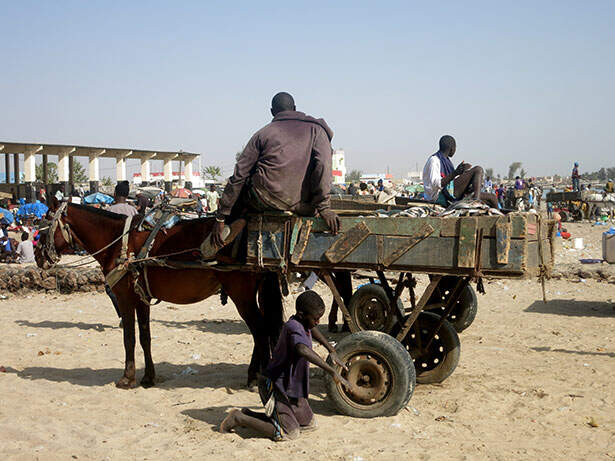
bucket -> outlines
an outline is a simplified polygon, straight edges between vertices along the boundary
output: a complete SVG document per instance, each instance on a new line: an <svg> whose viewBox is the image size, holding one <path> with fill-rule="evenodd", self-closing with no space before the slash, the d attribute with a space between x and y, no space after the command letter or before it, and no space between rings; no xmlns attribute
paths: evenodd
<svg viewBox="0 0 615 461"><path fill-rule="evenodd" d="M574 248L577 249L583 249L584 247L583 242L583 238L575 238L574 241Z"/></svg>

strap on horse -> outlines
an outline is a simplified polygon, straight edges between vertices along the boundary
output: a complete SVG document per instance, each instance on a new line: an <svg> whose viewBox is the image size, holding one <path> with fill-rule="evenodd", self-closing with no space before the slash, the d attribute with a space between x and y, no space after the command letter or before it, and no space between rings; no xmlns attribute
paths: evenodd
<svg viewBox="0 0 615 461"><path fill-rule="evenodd" d="M128 271L128 245L129 233L132 221L132 216L128 216L124 223L123 234L121 244L121 249L119 261L119 264L112 269L105 277L106 281L110 288L113 288L124 276Z"/></svg>

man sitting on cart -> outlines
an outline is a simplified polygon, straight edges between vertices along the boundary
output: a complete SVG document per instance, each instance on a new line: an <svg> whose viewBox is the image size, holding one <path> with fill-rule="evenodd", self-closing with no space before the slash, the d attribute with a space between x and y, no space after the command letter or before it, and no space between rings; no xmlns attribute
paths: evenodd
<svg viewBox="0 0 615 461"><path fill-rule="evenodd" d="M440 138L438 152L430 156L423 170L424 193L425 199L446 207L453 202L471 196L476 200L481 200L494 208L498 208L497 198L492 193L481 193L481 187L483 183L484 172L482 167L469 165L463 161L455 168L451 160L456 150L456 141L451 135L445 135Z"/></svg>
<svg viewBox="0 0 615 461"><path fill-rule="evenodd" d="M314 118L296 110L294 99L289 93L281 92L273 97L271 109L273 121L254 134L239 157L233 174L229 179L220 200L212 235L212 243L218 248L224 245L223 231L226 222L232 221L247 212L260 212L270 210L291 211L304 216L320 215L334 234L338 232L339 222L337 215L330 209L329 197L332 174L332 149L330 143L333 133L324 120Z"/></svg>

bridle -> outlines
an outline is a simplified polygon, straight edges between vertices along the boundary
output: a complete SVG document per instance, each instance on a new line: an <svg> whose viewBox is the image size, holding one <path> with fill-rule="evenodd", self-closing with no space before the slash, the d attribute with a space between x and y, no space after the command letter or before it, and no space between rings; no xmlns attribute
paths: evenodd
<svg viewBox="0 0 615 461"><path fill-rule="evenodd" d="M58 227L64 239L70 247L74 249L74 239L69 224L63 222L62 217L66 216L66 210L69 202L63 202L55 212L50 225L43 249L43 256L53 265L57 264L61 258L58 253L55 244L55 232Z"/></svg>

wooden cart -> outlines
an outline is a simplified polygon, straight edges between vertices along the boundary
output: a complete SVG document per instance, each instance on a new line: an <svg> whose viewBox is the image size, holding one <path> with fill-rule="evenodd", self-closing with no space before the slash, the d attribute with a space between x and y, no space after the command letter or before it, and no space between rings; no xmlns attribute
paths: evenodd
<svg viewBox="0 0 615 461"><path fill-rule="evenodd" d="M442 382L453 372L459 360L459 336L447 319L468 292L470 281L476 280L480 287L482 278L521 278L533 276L547 277L554 258L554 237L556 229L554 222L543 220L535 213L511 213L504 216L434 217L419 218L370 216L373 212L365 210L340 211L341 230L337 235L330 234L322 219L301 217L283 213L252 216L248 223L246 264L256 270L276 270L283 274L301 271L316 271L329 287L353 334L342 339L336 347L349 369L347 376L356 386L354 393L349 393L333 382L329 382L329 395L341 411L352 416L367 417L394 414L407 403L412 394L415 382L424 383ZM355 291L347 306L335 284L335 272L357 270L372 271L379 284L366 284ZM415 274L429 274L430 282L420 297L415 294ZM405 289L410 289L410 306L402 306L401 295ZM396 284L389 284L384 271L397 273ZM434 308L434 301L439 314L426 311Z"/></svg>

